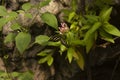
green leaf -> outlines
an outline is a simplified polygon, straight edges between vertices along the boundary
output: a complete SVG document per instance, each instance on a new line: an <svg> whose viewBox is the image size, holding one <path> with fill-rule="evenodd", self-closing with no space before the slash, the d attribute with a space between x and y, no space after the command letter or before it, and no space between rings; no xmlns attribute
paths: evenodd
<svg viewBox="0 0 120 80"><path fill-rule="evenodd" d="M4 78L8 77L8 74L6 72L2 71L0 71L0 77L2 78L3 76L3 80L4 80Z"/></svg>
<svg viewBox="0 0 120 80"><path fill-rule="evenodd" d="M93 15L85 15L85 18L89 19L95 22L99 20L97 19L100 17Z"/></svg>
<svg viewBox="0 0 120 80"><path fill-rule="evenodd" d="M82 31L83 30L87 30L92 26L88 25L83 25L85 26L81 27L80 31L81 30Z"/></svg>
<svg viewBox="0 0 120 80"><path fill-rule="evenodd" d="M74 49L75 48L69 47L71 48L68 48L67 52L67 56L69 63L71 63L73 58L73 54L76 53Z"/></svg>
<svg viewBox="0 0 120 80"><path fill-rule="evenodd" d="M84 39L86 39L84 40L88 39L88 37L96 31L97 31L98 28L99 30L99 26L100 28L102 24L100 23L102 22L98 22L94 23L94 24L87 32Z"/></svg>
<svg viewBox="0 0 120 80"><path fill-rule="evenodd" d="M39 56L46 56L51 52L53 51L50 49L44 49L46 50L39 52L41 53L36 54Z"/></svg>
<svg viewBox="0 0 120 80"><path fill-rule="evenodd" d="M41 58L38 62L40 64L45 63L48 59L48 57L43 57L45 58Z"/></svg>
<svg viewBox="0 0 120 80"><path fill-rule="evenodd" d="M39 3L39 7L43 7L48 5L49 4L51 0L45 0Z"/></svg>
<svg viewBox="0 0 120 80"><path fill-rule="evenodd" d="M95 34L97 33L94 33L90 35L86 41L86 52L88 53L93 46L95 42Z"/></svg>
<svg viewBox="0 0 120 80"><path fill-rule="evenodd" d="M95 40L96 35L95 31L96 32L102 24L100 23L102 22L95 22L97 23L93 23L95 24L89 29L85 35L84 39L86 47L86 52L88 53L92 47Z"/></svg>
<svg viewBox="0 0 120 80"><path fill-rule="evenodd" d="M70 26L70 30L74 30L78 28L77 24L78 26L78 22L72 22L72 24Z"/></svg>
<svg viewBox="0 0 120 80"><path fill-rule="evenodd" d="M16 36L16 34L14 33L9 33L5 38L4 43L8 43L14 41Z"/></svg>
<svg viewBox="0 0 120 80"><path fill-rule="evenodd" d="M15 24L12 24L11 29L14 30L18 30L22 27L17 23L13 23Z"/></svg>
<svg viewBox="0 0 120 80"><path fill-rule="evenodd" d="M66 35L66 39L68 40L66 40L68 45L72 45L71 41L72 42L74 39L75 41L75 34L74 33L69 31Z"/></svg>
<svg viewBox="0 0 120 80"><path fill-rule="evenodd" d="M17 12L13 11L9 13L9 16L12 17L16 18L18 16Z"/></svg>
<svg viewBox="0 0 120 80"><path fill-rule="evenodd" d="M45 35L40 35L35 38L35 43L37 43L41 45L46 45L48 42L50 38L51 37L49 37Z"/></svg>
<svg viewBox="0 0 120 80"><path fill-rule="evenodd" d="M71 21L74 17L76 14L75 12L71 12L70 14L69 12L68 21L68 22L72 22Z"/></svg>
<svg viewBox="0 0 120 80"><path fill-rule="evenodd" d="M26 12L25 17L32 19L32 17L33 17L31 13L27 13Z"/></svg>
<svg viewBox="0 0 120 80"><path fill-rule="evenodd" d="M101 38L102 39L106 41L108 41L114 43L114 39L113 39L112 35L111 35L103 30L104 29L100 29L99 31Z"/></svg>
<svg viewBox="0 0 120 80"><path fill-rule="evenodd" d="M110 7L110 8L106 10L105 8L102 12L101 10L100 16L103 22L104 21L109 21L112 10L112 7Z"/></svg>
<svg viewBox="0 0 120 80"><path fill-rule="evenodd" d="M58 25L57 18L55 17L56 16L48 12L44 13L41 15L42 20L47 24L53 28L57 30L58 30Z"/></svg>
<svg viewBox="0 0 120 80"><path fill-rule="evenodd" d="M29 33L21 32L16 36L15 40L16 42L16 46L18 50L19 50L21 54L25 51L25 48L26 50L31 40L31 35Z"/></svg>
<svg viewBox="0 0 120 80"><path fill-rule="evenodd" d="M120 31L114 26L110 24L108 24L106 23L102 28L108 33L112 35L120 37Z"/></svg>
<svg viewBox="0 0 120 80"><path fill-rule="evenodd" d="M43 52L41 52L36 55L41 56L47 56L48 54L47 53L42 51Z"/></svg>
<svg viewBox="0 0 120 80"><path fill-rule="evenodd" d="M7 73L5 71L1 70L0 71L0 78L2 78L2 80L4 80L5 77L7 77Z"/></svg>
<svg viewBox="0 0 120 80"><path fill-rule="evenodd" d="M13 77L17 77L20 76L20 73L16 72L12 72L11 74Z"/></svg>
<svg viewBox="0 0 120 80"><path fill-rule="evenodd" d="M8 21L6 18L0 18L0 31L1 31L3 27Z"/></svg>
<svg viewBox="0 0 120 80"><path fill-rule="evenodd" d="M0 16L7 16L8 14L6 8L4 6L0 6Z"/></svg>
<svg viewBox="0 0 120 80"><path fill-rule="evenodd" d="M60 47L60 51L65 52L63 51L67 50L66 46L65 46L61 44Z"/></svg>
<svg viewBox="0 0 120 80"><path fill-rule="evenodd" d="M21 13L25 13L25 11L23 10L19 10L15 12L18 12L20 14Z"/></svg>
<svg viewBox="0 0 120 80"><path fill-rule="evenodd" d="M33 80L34 75L33 74L32 72L28 71L24 73L20 73L22 74L18 77L18 80Z"/></svg>
<svg viewBox="0 0 120 80"><path fill-rule="evenodd" d="M62 44L60 45L60 49L59 52L61 56L63 52L67 50L67 47Z"/></svg>
<svg viewBox="0 0 120 80"><path fill-rule="evenodd" d="M12 11L13 12L10 12L7 18L9 21L16 19L18 15L16 12Z"/></svg>
<svg viewBox="0 0 120 80"><path fill-rule="evenodd" d="M79 58L78 54L76 52L74 53L73 54L74 59L75 57L75 60L78 60Z"/></svg>
<svg viewBox="0 0 120 80"><path fill-rule="evenodd" d="M52 56L49 56L48 61L47 59L47 63L50 67L52 65L53 61L54 60Z"/></svg>
<svg viewBox="0 0 120 80"><path fill-rule="evenodd" d="M98 16L92 15L85 15L85 18L87 18L87 21L91 23L94 23L98 21Z"/></svg>
<svg viewBox="0 0 120 80"><path fill-rule="evenodd" d="M60 46L61 44L61 42L60 41L56 42L49 41L47 45L50 46Z"/></svg>
<svg viewBox="0 0 120 80"><path fill-rule="evenodd" d="M84 70L85 61L81 53L79 52L77 52L77 56L78 54L79 59L76 59L76 61L78 65L81 69L82 70Z"/></svg>
<svg viewBox="0 0 120 80"><path fill-rule="evenodd" d="M32 4L30 3L26 3L22 5L22 9L26 11L30 10L32 6Z"/></svg>
<svg viewBox="0 0 120 80"><path fill-rule="evenodd" d="M76 40L72 40L71 43L71 44L76 46L77 45L81 46L85 46L85 44L83 40L75 39Z"/></svg>

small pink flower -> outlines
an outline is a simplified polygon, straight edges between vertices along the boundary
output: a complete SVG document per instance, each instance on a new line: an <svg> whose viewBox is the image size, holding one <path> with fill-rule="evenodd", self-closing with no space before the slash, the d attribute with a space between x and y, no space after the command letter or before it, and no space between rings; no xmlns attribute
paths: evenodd
<svg viewBox="0 0 120 80"><path fill-rule="evenodd" d="M69 28L66 23L61 23L61 27L59 27L60 33L61 34L62 34L69 31Z"/></svg>

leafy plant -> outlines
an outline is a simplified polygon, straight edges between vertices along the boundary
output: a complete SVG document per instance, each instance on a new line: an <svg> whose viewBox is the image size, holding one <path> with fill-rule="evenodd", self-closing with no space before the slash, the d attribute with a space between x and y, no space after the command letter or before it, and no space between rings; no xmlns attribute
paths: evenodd
<svg viewBox="0 0 120 80"><path fill-rule="evenodd" d="M47 62L47 63L50 67L54 61L54 57L52 56L56 53L58 53L61 55L65 53L66 53L66 58L67 58L69 63L73 62L71 61L76 61L76 62L81 69L84 70L85 62L86 64L84 55L86 55L96 47L96 41L99 39L105 40L105 41L113 43L115 42L114 39L116 37L120 37L120 31L113 25L109 23L110 17L112 11L112 7L108 4L108 6L104 6L103 10L101 7L103 5L98 6L100 11L98 13L96 9L91 10L87 5L85 6L86 10L86 14L81 14L76 13L77 5L77 0L72 0L70 9L63 10L64 14L65 14L64 18L65 22L61 23L60 27L58 27L58 21L55 15L52 14L48 12L43 13L39 12L38 12L34 18L33 15L28 11L32 8L35 8L39 10L41 8L47 5L48 5L51 0L45 0L37 5L33 5L29 3L26 3L22 5L22 9L21 10L8 12L7 11L4 6L0 6L0 31L2 31L4 25L8 23L9 22L11 22L11 26L10 27L13 31L8 34L5 38L4 43L7 44L5 43L15 42L15 45L20 54L23 55L23 54L29 47L29 45L39 44L41 46L45 48L37 54L40 58L38 61L39 64ZM30 22L34 22L34 19L39 15L43 21L44 23L48 25L48 27L53 28L56 33L55 32L55 37L56 35L58 39L56 40L53 39L53 37L45 35L46 34L39 34L39 35L35 37L35 41L32 43L31 39L32 35L30 32L30 27L32 23L30 23L31 24L27 26L23 26L17 22L17 19L21 13L24 13L27 18L32 19L32 21ZM22 80L24 80L26 75L26 77L31 76L31 74L27 73L26 73L21 77L19 77ZM19 73L13 73L18 77ZM99 2L99 0L97 0L95 1L97 2L98 1ZM103 2L106 3L106 0ZM99 3L98 3L95 4L99 5ZM20 32L15 32L15 31L19 31ZM101 1L103 1L104 0L100 0Z"/></svg>
<svg viewBox="0 0 120 80"><path fill-rule="evenodd" d="M19 33L18 34L15 38L16 43L16 47L17 47L21 54L25 51L29 44L31 40L31 35L28 33L21 32Z"/></svg>
<svg viewBox="0 0 120 80"><path fill-rule="evenodd" d="M64 10L65 16L65 20L72 25L68 26L67 25L66 23L62 23L60 28L58 29L60 30L59 33L60 33L62 37L61 37L63 41L59 41L61 42L59 48L60 46L60 52L59 50L60 54L61 54L66 51L67 51L67 55L65 56L69 59L68 60L70 64L75 58L75 60L83 71L85 63L83 55L90 52L93 47L94 49L95 45L95 44L98 38L100 38L104 40L109 42L114 43L114 38L115 36L118 37L120 36L120 32L116 27L109 23L110 15L112 11L112 7L107 7L103 9L99 14L99 15L88 13L86 15L82 16L81 14L77 14L75 10L76 9L72 9L72 11L66 10ZM86 50L86 53L84 53L84 48L83 50L84 46Z"/></svg>
<svg viewBox="0 0 120 80"><path fill-rule="evenodd" d="M32 37L30 33L30 27L32 23L35 20L36 16L40 15L40 16L44 22L48 24L51 27L57 30L58 29L57 25L58 26L57 20L55 16L55 15L52 14L48 12L44 13L38 12L34 18L33 16L30 12L29 13L30 9L34 8L38 9L39 12L39 9L47 5L48 5L51 0L46 0L42 2L41 2L37 5L33 5L30 3L26 3L22 5L22 9L17 11L12 11L8 12L6 8L4 6L0 6L0 31L2 31L4 26L9 23L11 23L10 26L10 28L13 30L5 37L4 44L7 44L13 42L15 43L15 48L17 48L17 49L20 54L19 56L23 55L23 54L26 50L26 48L27 50L30 44L31 46L31 37ZM33 77L31 73L27 72L23 73L25 74L14 72L12 73L10 73L13 77L18 77L19 79L20 80L33 80ZM22 26L17 19L19 18L19 14L24 14L26 18L31 19L32 19L31 23L27 26ZM44 44L44 42L47 42L50 38L44 35L40 35L40 36L35 37L36 41L35 43ZM1 79L10 80L12 79L8 76L9 74L9 73L1 72ZM52 54L48 55L47 56L47 61L48 65L51 65L53 61L53 59ZM40 63L44 62L45 59L42 59L38 62ZM49 41L49 45L54 45L54 43L50 42ZM13 51L14 53L12 54L17 54L17 53ZM50 20L49 18L50 16Z"/></svg>
<svg viewBox="0 0 120 80"><path fill-rule="evenodd" d="M43 41L35 39L37 40L34 42L38 42L38 44L43 45L42 43L44 42L44 46L54 46L60 49L59 52L62 56L62 53L67 52L66 56L68 59L69 63L70 63L74 60L76 61L82 70L84 69L85 61L83 55L90 52L93 47L94 49L97 39L100 38L104 40L109 42L114 43L114 38L115 36L119 37L120 36L120 32L116 27L109 23L110 15L112 11L112 7L107 7L100 11L99 15L89 13L89 9L83 17L81 14L77 14L76 12L76 8L75 3L77 3L73 0L72 1L72 10L63 10L66 15L64 16L65 20L71 25L69 26L65 23L61 23L61 27L59 27L59 32L58 30L61 39L55 42L53 42L51 43L55 45L49 45L50 41L50 38L43 38L46 39L42 42ZM53 61L52 55L54 54L54 50L53 49L47 50L46 49L38 54L41 56L45 58L40 59L39 63L40 63L48 62L50 59L51 64L48 65L51 65ZM51 22L46 19L42 19L50 26L51 26L57 30L58 29L52 26L53 25L57 24L55 19L53 22ZM84 54L84 46L86 51ZM48 16L48 13L47 14ZM50 52L47 52L48 51Z"/></svg>
<svg viewBox="0 0 120 80"><path fill-rule="evenodd" d="M0 71L0 79L3 80L11 80L15 79L20 80L33 80L33 73L29 71L23 72L17 72L7 73L3 71ZM10 74L11 76L12 77L9 76Z"/></svg>
<svg viewBox="0 0 120 80"><path fill-rule="evenodd" d="M1 15L0 13L1 19L0 17L1 22L0 27L0 31L2 31L2 27L9 22L11 22L11 26L10 27L13 31L13 32L18 30L21 31L16 34L12 33L11 33L7 35L4 42L6 43L4 44L15 41L16 45L16 46L18 50L21 54L26 50L29 45L31 41L31 34L29 33L30 27L28 26L24 27L21 25L20 24L17 20L19 14L24 13L27 18L30 18L34 20L34 18L30 12L29 14L29 11L30 9L36 7L34 8L40 9L40 8L45 6L48 5L51 0L47 0L45 1L44 1L37 5L33 5L30 3L26 3L22 5L22 10L19 10L15 12L15 11L8 12L5 8L6 7L0 6L0 8L1 12L0 10ZM47 13L43 13L41 16L42 20L46 23L50 25L52 27L56 29L57 29L58 23L57 25L57 20L55 16L53 14L46 12ZM35 16L42 14L39 12L40 13ZM49 16L50 18L50 19L48 18ZM32 24L31 22L30 24Z"/></svg>
<svg viewBox="0 0 120 80"><path fill-rule="evenodd" d="M43 14L42 13L41 17L44 22L50 26L57 30L58 28L58 23L56 17L52 14L48 12L47 12Z"/></svg>

